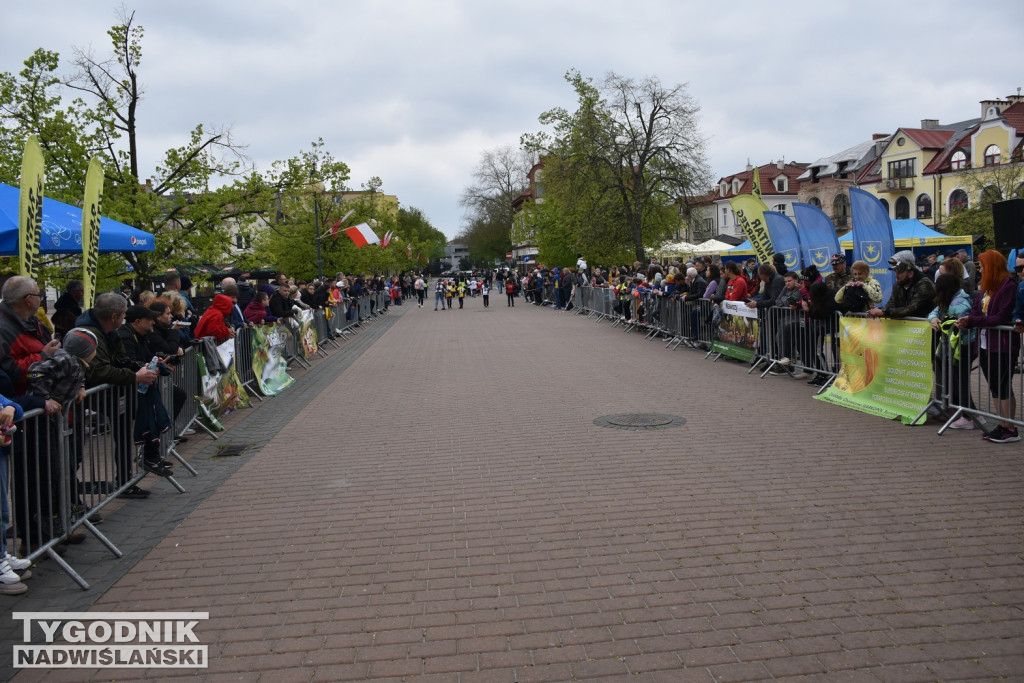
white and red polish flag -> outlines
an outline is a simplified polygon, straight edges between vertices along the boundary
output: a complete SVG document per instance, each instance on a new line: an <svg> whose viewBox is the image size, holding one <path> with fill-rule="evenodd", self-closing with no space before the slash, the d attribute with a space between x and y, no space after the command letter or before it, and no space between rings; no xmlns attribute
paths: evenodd
<svg viewBox="0 0 1024 683"><path fill-rule="evenodd" d="M367 223L362 223L344 230L345 234L354 242L357 247L362 247L371 244L379 243L380 240Z"/></svg>

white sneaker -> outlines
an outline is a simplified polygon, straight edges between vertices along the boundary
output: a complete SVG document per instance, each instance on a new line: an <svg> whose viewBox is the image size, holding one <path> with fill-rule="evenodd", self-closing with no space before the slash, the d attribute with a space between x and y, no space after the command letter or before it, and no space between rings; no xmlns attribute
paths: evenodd
<svg viewBox="0 0 1024 683"><path fill-rule="evenodd" d="M12 570L6 558L0 562L0 594L15 595L21 594L27 591L27 586L21 582L21 577Z"/></svg>
<svg viewBox="0 0 1024 683"><path fill-rule="evenodd" d="M12 569L17 572L22 571L31 567L32 563L30 560L17 558L9 553L6 553L5 559Z"/></svg>
<svg viewBox="0 0 1024 683"><path fill-rule="evenodd" d="M791 365L791 359L787 357L783 357L778 360L778 364L784 367Z"/></svg>
<svg viewBox="0 0 1024 683"><path fill-rule="evenodd" d="M970 430L975 429L975 424L970 418L966 417L961 417L949 425L949 429L966 430Z"/></svg>

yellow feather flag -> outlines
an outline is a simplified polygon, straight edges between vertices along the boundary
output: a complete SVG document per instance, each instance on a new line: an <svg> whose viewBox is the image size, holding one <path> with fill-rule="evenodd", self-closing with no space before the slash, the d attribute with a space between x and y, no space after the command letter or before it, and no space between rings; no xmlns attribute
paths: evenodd
<svg viewBox="0 0 1024 683"><path fill-rule="evenodd" d="M751 195L739 195L730 199L729 203L735 214L737 221L751 244L760 263L771 264L774 252L773 245L764 218L764 212L767 208L761 200Z"/></svg>
<svg viewBox="0 0 1024 683"><path fill-rule="evenodd" d="M40 145L35 135L30 135L26 143L23 155L19 200L20 268L21 275L35 279L37 276L42 217L45 165Z"/></svg>
<svg viewBox="0 0 1024 683"><path fill-rule="evenodd" d="M761 201L762 195L759 174L759 168L755 166L753 170L752 181L752 195Z"/></svg>
<svg viewBox="0 0 1024 683"><path fill-rule="evenodd" d="M90 162L86 177L82 221L83 267L83 281L84 293L83 308L87 309L93 306L96 287L101 210L104 180L103 167L98 157L93 157Z"/></svg>

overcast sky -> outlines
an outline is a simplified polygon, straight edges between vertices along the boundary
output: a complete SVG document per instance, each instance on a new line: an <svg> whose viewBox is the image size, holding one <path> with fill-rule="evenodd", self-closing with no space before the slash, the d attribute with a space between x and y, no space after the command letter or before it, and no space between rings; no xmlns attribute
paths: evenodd
<svg viewBox="0 0 1024 683"><path fill-rule="evenodd" d="M599 81L607 71L638 78L653 75L669 86L683 82L699 105L710 165L716 178L777 159L809 162L898 127L916 127L927 117L946 123L979 116L981 99L1005 97L1024 85L1024 3L1019 0L783 1L686 2L679 0L485 2L478 0L390 1L183 0L127 5L145 31L141 70L146 94L139 113L143 168L152 170L167 148L183 144L196 123L229 127L261 172L275 160L293 157L320 136L333 156L349 164L354 189L376 175L403 206L420 208L437 228L453 238L462 227L463 211L457 201L484 149L517 144L521 133L539 130L538 114L554 106L575 107L573 92L562 76L572 67ZM18 72L35 47L45 47L70 60L73 45L108 54L107 29L115 23L118 4L77 0L2 1L0 12L0 71Z"/></svg>

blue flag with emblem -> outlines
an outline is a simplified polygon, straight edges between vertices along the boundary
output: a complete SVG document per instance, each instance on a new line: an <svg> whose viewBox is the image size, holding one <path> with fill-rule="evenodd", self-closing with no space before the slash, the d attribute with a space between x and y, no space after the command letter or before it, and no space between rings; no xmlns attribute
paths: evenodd
<svg viewBox="0 0 1024 683"><path fill-rule="evenodd" d="M881 284L883 293L882 302L888 302L894 283L894 274L889 269L889 259L896 253L891 223L886 207L874 195L858 188L850 187L853 254L854 261L860 260L866 262L870 268L871 275Z"/></svg>
<svg viewBox="0 0 1024 683"><path fill-rule="evenodd" d="M801 243L803 258L805 265L814 265L822 275L832 272L832 256L842 253L834 226L828 216L818 207L804 203L794 203L793 207Z"/></svg>
<svg viewBox="0 0 1024 683"><path fill-rule="evenodd" d="M763 212L765 222L775 253L783 255L787 270L801 271L801 243L796 224L788 217L782 213L770 211Z"/></svg>

